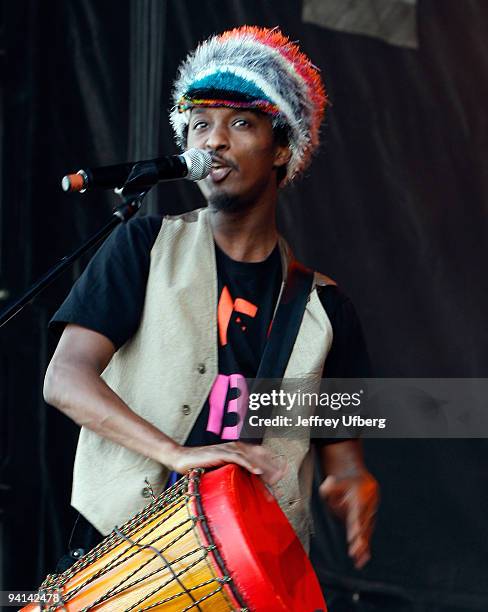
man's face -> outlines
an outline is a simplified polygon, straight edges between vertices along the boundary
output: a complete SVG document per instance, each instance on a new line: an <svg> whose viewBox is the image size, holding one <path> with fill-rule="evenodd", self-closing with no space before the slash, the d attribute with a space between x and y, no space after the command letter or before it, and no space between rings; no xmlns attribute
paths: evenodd
<svg viewBox="0 0 488 612"><path fill-rule="evenodd" d="M212 170L207 178L199 182L199 186L209 205L220 210L235 211L247 208L258 202L267 193L273 193L276 189L276 169L280 166L286 164L289 158L289 148L275 143L271 121L267 115L254 111L220 107L216 108L194 108L191 112L187 138L187 148L198 148L206 150L212 154L213 160Z"/></svg>

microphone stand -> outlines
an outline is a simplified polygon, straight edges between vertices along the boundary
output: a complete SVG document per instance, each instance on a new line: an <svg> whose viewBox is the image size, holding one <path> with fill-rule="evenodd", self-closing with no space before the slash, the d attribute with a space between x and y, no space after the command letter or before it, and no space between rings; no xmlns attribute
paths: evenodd
<svg viewBox="0 0 488 612"><path fill-rule="evenodd" d="M123 203L114 210L110 221L73 252L69 255L64 257L52 267L39 279L19 298L0 311L0 328L22 311L24 307L38 295L66 270L71 264L81 257L84 253L107 237L118 224L126 222L136 214L141 207L143 199L147 193L159 180L156 172L150 163L141 162L134 165L128 178L122 189L115 192L122 198Z"/></svg>

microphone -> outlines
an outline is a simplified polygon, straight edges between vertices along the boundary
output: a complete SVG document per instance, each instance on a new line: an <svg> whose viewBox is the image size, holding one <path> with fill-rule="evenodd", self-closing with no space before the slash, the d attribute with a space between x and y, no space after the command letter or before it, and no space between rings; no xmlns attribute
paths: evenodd
<svg viewBox="0 0 488 612"><path fill-rule="evenodd" d="M211 155L207 152L200 149L193 148L180 155L171 155L151 160L94 168L80 169L77 173L64 176L61 182L62 189L66 192L83 192L89 189L110 189L119 188L124 185L136 164L146 165L148 173L158 177L158 181L166 181L184 178L188 180L197 181L203 179L210 173L212 161Z"/></svg>

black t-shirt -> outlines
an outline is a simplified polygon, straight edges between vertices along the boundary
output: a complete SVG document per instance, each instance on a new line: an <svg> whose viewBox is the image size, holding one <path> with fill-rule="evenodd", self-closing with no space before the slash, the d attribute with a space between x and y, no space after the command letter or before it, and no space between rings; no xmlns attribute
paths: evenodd
<svg viewBox="0 0 488 612"><path fill-rule="evenodd" d="M255 377L266 341L282 281L281 261L278 246L264 262L252 263L234 261L215 245L218 282L217 326L218 330L218 376L186 443L191 446L211 444L238 438L240 429L237 425L243 409L237 398L244 379ZM68 323L77 324L100 333L109 338L118 350L137 330L141 317L150 262L150 252L161 226L162 217L145 216L136 218L117 228L94 256L64 302L51 320L50 326L59 331ZM333 343L325 364L325 372L328 378L357 378L370 376L369 361L362 330L352 303L336 286L330 285L319 289L319 296L333 327Z"/></svg>
<svg viewBox="0 0 488 612"><path fill-rule="evenodd" d="M217 323L218 333L218 375L214 383L210 394L185 444L192 446L211 444L238 439L239 433L237 426L244 414L241 391L248 389L244 379L255 377L258 369L281 285L281 259L277 245L267 260L257 263L239 262L231 259L215 244L218 285Z"/></svg>

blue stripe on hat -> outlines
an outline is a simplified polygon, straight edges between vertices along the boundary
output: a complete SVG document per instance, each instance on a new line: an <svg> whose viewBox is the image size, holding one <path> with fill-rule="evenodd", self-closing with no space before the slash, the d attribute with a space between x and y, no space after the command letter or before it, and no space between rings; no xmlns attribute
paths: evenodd
<svg viewBox="0 0 488 612"><path fill-rule="evenodd" d="M243 95L255 100L263 100L274 103L255 83L233 73L229 71L218 71L193 82L187 90L186 97L192 97L192 92L203 90L212 90L227 91Z"/></svg>

